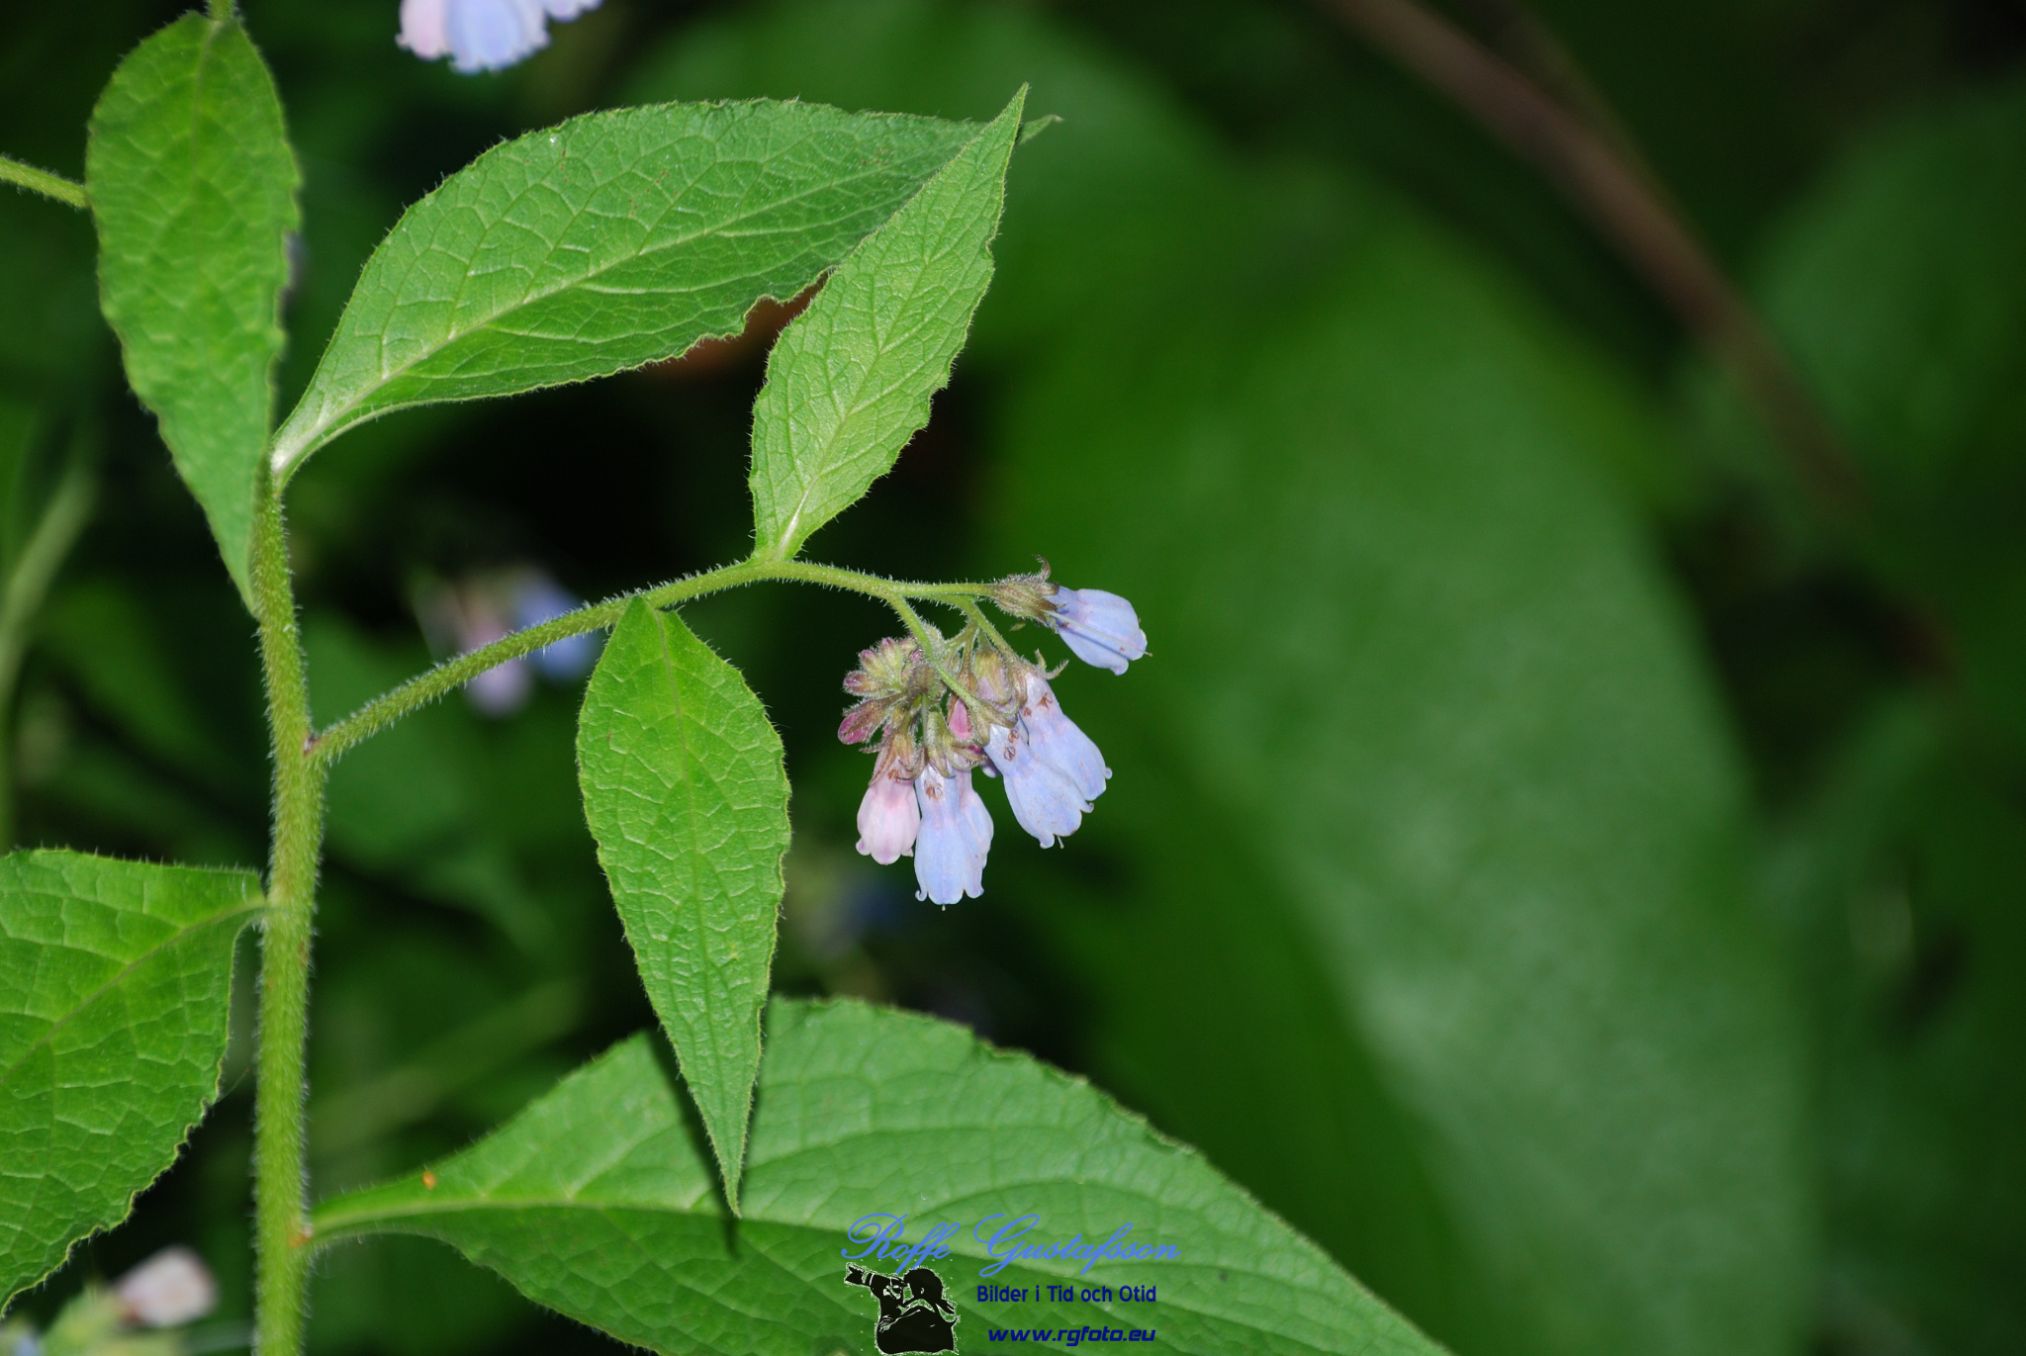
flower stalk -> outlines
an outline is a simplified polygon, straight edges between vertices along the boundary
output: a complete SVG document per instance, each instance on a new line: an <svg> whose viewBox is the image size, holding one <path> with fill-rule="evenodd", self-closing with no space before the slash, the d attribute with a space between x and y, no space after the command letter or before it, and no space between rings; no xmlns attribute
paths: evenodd
<svg viewBox="0 0 2026 1356"><path fill-rule="evenodd" d="M311 722L306 674L278 491L264 476L258 498L251 571L272 743L274 823L261 949L255 1102L256 1349L266 1356L294 1356L301 1348L309 1245L305 1163L305 1058L315 890L323 828L325 767L311 755Z"/></svg>

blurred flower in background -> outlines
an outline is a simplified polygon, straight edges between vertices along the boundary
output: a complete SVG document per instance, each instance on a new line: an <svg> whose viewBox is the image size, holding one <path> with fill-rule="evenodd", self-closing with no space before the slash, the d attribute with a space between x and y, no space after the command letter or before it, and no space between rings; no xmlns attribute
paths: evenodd
<svg viewBox="0 0 2026 1356"><path fill-rule="evenodd" d="M469 574L454 581L433 583L422 588L416 610L434 652L447 659L492 643L513 632L541 624L582 607L583 601L563 588L546 572L530 566L512 566ZM487 716L504 717L520 709L530 699L537 676L557 684L571 683L589 673L602 645L598 634L586 633L564 638L525 657L512 659L486 670L468 682L463 690L473 707Z"/></svg>
<svg viewBox="0 0 2026 1356"><path fill-rule="evenodd" d="M90 1285L59 1312L42 1332L24 1321L0 1326L0 1356L179 1356L216 1347L216 1342L191 1343L177 1330L210 1314L218 1303L215 1279L200 1258L188 1248L177 1246L161 1250L115 1281L110 1289ZM245 1335L236 1333L230 1345L244 1345Z"/></svg>

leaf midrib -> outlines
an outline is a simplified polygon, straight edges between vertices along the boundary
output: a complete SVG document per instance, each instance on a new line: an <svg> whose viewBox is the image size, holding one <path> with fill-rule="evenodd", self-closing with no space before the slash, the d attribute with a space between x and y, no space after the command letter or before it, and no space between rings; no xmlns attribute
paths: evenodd
<svg viewBox="0 0 2026 1356"><path fill-rule="evenodd" d="M724 1222L728 1216L707 1209L688 1209L676 1202L637 1202L546 1196L484 1197L457 1200L437 1199L419 1200L394 1208L369 1209L351 1216L321 1208L312 1213L312 1227L318 1247L355 1235L398 1230L398 1222L499 1211L530 1210L582 1211L595 1214L634 1213L655 1216L673 1215L685 1221ZM1191 1263L1178 1259L1161 1265L1231 1274L1318 1294L1316 1290L1282 1277L1226 1263ZM827 1234L837 1230L819 1223L743 1214L738 1223ZM1270 1331L1250 1320L1164 1299L1162 1304L1209 1320L1261 1331ZM1008 1265L1045 1276L1063 1278L1084 1275L1080 1270L1045 1266L1039 1259L1022 1258ZM952 1247L952 1255L974 1261L992 1261L991 1254ZM1273 1336L1298 1343L1322 1356L1337 1354L1274 1330ZM1370 1301L1376 1311L1392 1316L1383 1303L1360 1285L1356 1292ZM697 1199L708 1200L712 1194L707 1190Z"/></svg>
<svg viewBox="0 0 2026 1356"><path fill-rule="evenodd" d="M837 179L824 181L789 196L773 200L709 227L618 258L558 285L532 292L465 328L447 331L442 339L393 369L383 369L379 380L358 390L352 398L337 406L323 406L296 447L279 442L275 450L276 470L285 476L334 434L345 430L347 418L369 403L371 397L470 335L494 328L503 320L569 290L594 282L613 270L722 233L765 212L790 206L815 194L859 182L885 171L889 166L878 166ZM284 434L311 397L317 395L323 369L321 362L310 388L282 426ZM674 197L648 230L651 235L686 198L687 190ZM571 227L582 217L585 207L581 205L571 218ZM951 154L951 161L969 145L968 141Z"/></svg>
<svg viewBox="0 0 2026 1356"><path fill-rule="evenodd" d="M108 993L123 983L139 968L171 947L195 937L212 926L264 911L266 907L265 897L255 893L253 903L241 905L230 910L211 915L198 922L176 930L137 955L82 998L23 1049L19 1056L0 1070L0 1087L5 1087L40 1046L52 1042L56 1034Z"/></svg>

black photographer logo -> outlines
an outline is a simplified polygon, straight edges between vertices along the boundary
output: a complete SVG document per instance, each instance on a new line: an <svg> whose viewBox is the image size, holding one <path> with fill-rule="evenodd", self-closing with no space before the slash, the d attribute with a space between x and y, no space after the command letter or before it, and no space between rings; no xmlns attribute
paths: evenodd
<svg viewBox="0 0 2026 1356"><path fill-rule="evenodd" d="M961 1320L953 1306L946 1301L940 1276L920 1265L898 1275L887 1275L850 1264L844 1283L865 1288L878 1300L879 1310L874 1341L881 1354L955 1352L954 1324Z"/></svg>

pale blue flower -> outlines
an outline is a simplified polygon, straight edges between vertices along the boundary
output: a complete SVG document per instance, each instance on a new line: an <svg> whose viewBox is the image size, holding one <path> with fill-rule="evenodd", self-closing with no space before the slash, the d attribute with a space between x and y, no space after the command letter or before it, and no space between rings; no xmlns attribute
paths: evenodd
<svg viewBox="0 0 2026 1356"><path fill-rule="evenodd" d="M1095 743L1062 711L1046 678L1037 670L1027 670L1024 697L1018 720L1033 761L1051 765L1062 774L1086 801L1093 801L1103 791L1112 773Z"/></svg>
<svg viewBox="0 0 2026 1356"><path fill-rule="evenodd" d="M1045 848L1076 831L1091 804L1071 775L1055 763L1035 754L1023 722L1017 721L1014 727L993 726L986 747L986 755L1004 783L1008 800L1018 823Z"/></svg>
<svg viewBox="0 0 2026 1356"><path fill-rule="evenodd" d="M1145 657L1148 643L1132 605L1119 595L1097 589L1073 589L1057 586L1052 597L1053 611L1047 620L1077 657L1094 666L1123 675L1130 661Z"/></svg>
<svg viewBox="0 0 2026 1356"><path fill-rule="evenodd" d="M914 780L922 820L914 854L920 898L947 906L982 894L982 874L992 836L991 817L972 785L972 774L967 768L951 778L929 766Z"/></svg>
<svg viewBox="0 0 2026 1356"><path fill-rule="evenodd" d="M465 74L505 69L547 45L547 21L568 21L595 7L599 0L402 0L398 43L426 61L450 55L454 69Z"/></svg>
<svg viewBox="0 0 2026 1356"><path fill-rule="evenodd" d="M580 609L584 601L563 588L547 575L538 571L529 571L518 578L513 585L512 610L517 628L532 627ZM601 645L601 638L593 632L583 632L554 642L529 657L545 678L558 683L572 682L589 672L596 661Z"/></svg>

